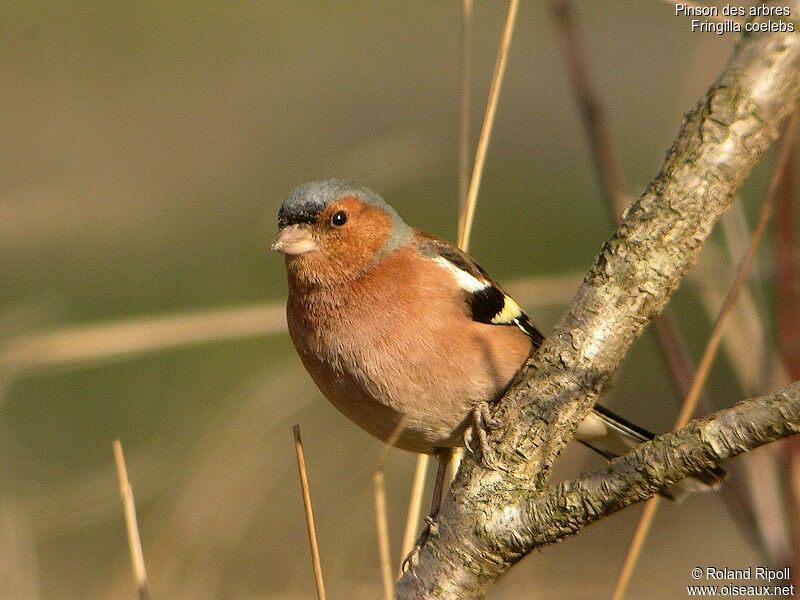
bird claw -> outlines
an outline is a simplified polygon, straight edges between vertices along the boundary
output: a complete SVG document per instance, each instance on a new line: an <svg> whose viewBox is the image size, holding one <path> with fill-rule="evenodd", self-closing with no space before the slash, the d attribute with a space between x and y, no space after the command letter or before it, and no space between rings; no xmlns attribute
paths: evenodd
<svg viewBox="0 0 800 600"><path fill-rule="evenodd" d="M495 430L501 428L501 423L492 417L487 402L481 402L472 409L472 421L471 426L467 428L464 435L465 445L468 451L474 454L476 450L472 447L476 437L480 448L479 461L481 465L488 469L494 470L495 458L495 454L489 444L487 431Z"/></svg>
<svg viewBox="0 0 800 600"><path fill-rule="evenodd" d="M403 573L410 572L412 576L417 577L414 569L415 563L418 557L420 550L427 540L431 532L435 529L434 518L428 515L424 519L426 524L422 531L413 548L404 559L401 566L401 570Z"/></svg>
<svg viewBox="0 0 800 600"><path fill-rule="evenodd" d="M502 428L502 423L491 415L488 402L482 402L473 407L473 423L481 427L486 430L496 430Z"/></svg>
<svg viewBox="0 0 800 600"><path fill-rule="evenodd" d="M416 546L406 555L401 565L401 572L404 573L410 572L413 577L417 578L417 575L415 571L415 563L419 555L420 547Z"/></svg>

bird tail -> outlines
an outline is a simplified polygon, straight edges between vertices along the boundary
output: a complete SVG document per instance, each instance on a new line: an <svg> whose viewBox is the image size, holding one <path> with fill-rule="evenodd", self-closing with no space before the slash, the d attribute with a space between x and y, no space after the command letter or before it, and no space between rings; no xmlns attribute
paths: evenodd
<svg viewBox="0 0 800 600"><path fill-rule="evenodd" d="M630 422L598 404L590 414L579 425L576 432L576 439L588 447L610 460L628 453L641 444L655 438L654 434ZM721 468L716 466L698 472L661 490L661 495L673 500L679 500L689 493L716 490L728 474Z"/></svg>

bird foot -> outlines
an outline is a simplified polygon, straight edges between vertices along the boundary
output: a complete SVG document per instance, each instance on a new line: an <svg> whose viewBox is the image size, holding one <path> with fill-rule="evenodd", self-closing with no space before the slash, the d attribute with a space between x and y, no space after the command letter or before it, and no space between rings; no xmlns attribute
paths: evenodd
<svg viewBox="0 0 800 600"><path fill-rule="evenodd" d="M413 548L408 554L403 561L401 567L402 572L409 572L416 578L414 567L420 551L430 535L431 531L435 529L434 518L429 515L425 517L425 525Z"/></svg>
<svg viewBox="0 0 800 600"><path fill-rule="evenodd" d="M494 469L495 458L494 453L489 444L487 431L498 429L501 427L501 423L492 417L490 412L488 403L482 402L474 407L472 411L472 423L466 430L464 436L467 450L474 454L473 444L477 438L480 453L478 457L480 464L486 468L490 469Z"/></svg>

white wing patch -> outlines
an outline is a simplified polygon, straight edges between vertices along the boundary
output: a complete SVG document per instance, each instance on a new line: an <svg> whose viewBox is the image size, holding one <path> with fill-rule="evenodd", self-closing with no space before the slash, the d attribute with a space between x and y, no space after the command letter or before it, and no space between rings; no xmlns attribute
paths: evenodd
<svg viewBox="0 0 800 600"><path fill-rule="evenodd" d="M467 257L463 257L445 246L444 250L453 255L456 261L451 260L441 254L425 253L433 261L450 272L459 288L468 294L466 301L472 320L481 323L508 326L516 326L524 333L531 338L532 345L536 348L540 346L544 338L531 322L518 304L487 278L477 265L470 264ZM457 264L458 260L464 262L469 270L465 270Z"/></svg>
<svg viewBox="0 0 800 600"><path fill-rule="evenodd" d="M460 288L470 293L474 293L487 288L491 285L488 281L479 279L463 270L458 267L444 257L435 257L433 260L450 271ZM505 306L508 306L508 298ZM518 305L516 310L519 310Z"/></svg>

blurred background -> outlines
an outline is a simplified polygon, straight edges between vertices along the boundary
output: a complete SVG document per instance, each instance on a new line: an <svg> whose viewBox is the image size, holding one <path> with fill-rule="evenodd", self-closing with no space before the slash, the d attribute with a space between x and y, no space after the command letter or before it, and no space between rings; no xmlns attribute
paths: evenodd
<svg viewBox="0 0 800 600"><path fill-rule="evenodd" d="M281 257L269 252L278 204L297 183L332 176L354 179L380 192L410 223L453 240L457 220L461 2L98 2L76 3L14 0L0 10L0 441L0 597L21 600L135 598L110 442L122 439L135 495L152 596L157 599L285 599L315 596L292 440L292 423L302 426L326 583L330 598L375 598L380 592L371 480L382 447L324 401L305 373L284 330L285 276ZM599 186L547 3L521 3L478 205L470 251L493 276L515 292L545 333L559 317L613 226ZM638 194L657 172L683 117L723 67L738 36L695 33L661 0L583 0L577 10L596 81L632 192ZM692 566L782 566L789 560L780 449L775 446L738 461L725 492L662 505L628 595L632 598L683 598ZM637 505L522 561L499 583L493 598L578 598L610 595L641 507ZM744 397L774 388L786 377L776 352L774 261L768 235L706 390L710 407L725 407ZM671 303L693 359L697 361L763 196L773 157L771 153L750 179L732 215L715 231L700 263ZM670 429L681 401L651 332L628 355L607 404L656 432ZM507 4L478 0L474 5L472 148L480 124ZM387 475L391 543L396 563L415 457L401 451L390 451ZM583 448L569 446L555 476L565 478L599 462Z"/></svg>

